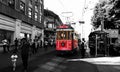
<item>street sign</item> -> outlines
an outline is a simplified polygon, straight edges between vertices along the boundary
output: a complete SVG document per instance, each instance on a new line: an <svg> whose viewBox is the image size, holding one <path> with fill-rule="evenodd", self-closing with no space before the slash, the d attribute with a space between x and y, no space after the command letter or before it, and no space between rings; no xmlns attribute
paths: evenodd
<svg viewBox="0 0 120 72"><path fill-rule="evenodd" d="M82 21L80 21L78 22L84 24L86 22Z"/></svg>

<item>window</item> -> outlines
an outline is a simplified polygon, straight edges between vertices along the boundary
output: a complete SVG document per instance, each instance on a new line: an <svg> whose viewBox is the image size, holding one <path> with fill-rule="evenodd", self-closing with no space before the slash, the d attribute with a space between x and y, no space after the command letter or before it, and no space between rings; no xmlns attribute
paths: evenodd
<svg viewBox="0 0 120 72"><path fill-rule="evenodd" d="M38 7L39 6L35 5L35 11L38 12Z"/></svg>
<svg viewBox="0 0 120 72"><path fill-rule="evenodd" d="M35 18L36 22L38 18L38 13L36 11L35 13Z"/></svg>
<svg viewBox="0 0 120 72"><path fill-rule="evenodd" d="M39 5L39 4L38 0L35 0L35 5Z"/></svg>
<svg viewBox="0 0 120 72"><path fill-rule="evenodd" d="M30 17L31 19L32 15L32 8L29 7L28 10L28 17Z"/></svg>
<svg viewBox="0 0 120 72"><path fill-rule="evenodd" d="M65 31L58 31L57 34L57 38L58 40L67 39L68 37L67 36L67 32Z"/></svg>
<svg viewBox="0 0 120 72"><path fill-rule="evenodd" d="M43 3L42 0L40 0L41 5Z"/></svg>
<svg viewBox="0 0 120 72"><path fill-rule="evenodd" d="M7 3L7 0L1 0L1 2L3 2Z"/></svg>
<svg viewBox="0 0 120 72"><path fill-rule="evenodd" d="M15 0L9 0L8 3L9 6L14 9L15 4Z"/></svg>
<svg viewBox="0 0 120 72"><path fill-rule="evenodd" d="M40 16L42 13L42 7L41 6L43 5L40 5Z"/></svg>
<svg viewBox="0 0 120 72"><path fill-rule="evenodd" d="M32 0L29 0L29 7L33 8L32 7Z"/></svg>
<svg viewBox="0 0 120 72"><path fill-rule="evenodd" d="M48 28L52 28L53 23L52 25L52 23L48 23Z"/></svg>
<svg viewBox="0 0 120 72"><path fill-rule="evenodd" d="M70 31L68 31L68 39L71 40L72 38L72 34L74 34Z"/></svg>
<svg viewBox="0 0 120 72"><path fill-rule="evenodd" d="M21 1L20 2L20 11L23 13L25 13L25 3Z"/></svg>
<svg viewBox="0 0 120 72"><path fill-rule="evenodd" d="M40 20L39 18L41 24L42 18L41 20L42 16L40 14Z"/></svg>
<svg viewBox="0 0 120 72"><path fill-rule="evenodd" d="M36 22L38 18L38 7L39 6L35 5L35 18Z"/></svg>
<svg viewBox="0 0 120 72"><path fill-rule="evenodd" d="M40 17L39 20L41 24L42 18L42 13L41 4L40 7L40 13L39 11L40 15Z"/></svg>

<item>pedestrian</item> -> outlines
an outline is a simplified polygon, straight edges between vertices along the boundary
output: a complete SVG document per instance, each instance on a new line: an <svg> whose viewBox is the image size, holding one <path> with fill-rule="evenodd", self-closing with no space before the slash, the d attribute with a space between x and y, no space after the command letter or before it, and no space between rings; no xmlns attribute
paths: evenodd
<svg viewBox="0 0 120 72"><path fill-rule="evenodd" d="M40 48L42 48L42 40L40 40Z"/></svg>
<svg viewBox="0 0 120 72"><path fill-rule="evenodd" d="M37 53L38 47L38 42L39 41L35 40L35 53Z"/></svg>
<svg viewBox="0 0 120 72"><path fill-rule="evenodd" d="M88 46L88 42L85 42L85 46L84 44L85 48L85 51L86 57L90 57L90 48Z"/></svg>
<svg viewBox="0 0 120 72"><path fill-rule="evenodd" d="M14 42L15 43L15 47L14 49L17 53L18 49L18 39L16 38Z"/></svg>
<svg viewBox="0 0 120 72"><path fill-rule="evenodd" d="M84 45L85 47L85 42L84 38L82 38L81 49L81 54L83 59L85 56L85 49Z"/></svg>
<svg viewBox="0 0 120 72"><path fill-rule="evenodd" d="M7 41L7 47L6 45L7 48L8 53L10 50L9 51L10 45L10 40Z"/></svg>
<svg viewBox="0 0 120 72"><path fill-rule="evenodd" d="M21 54L23 65L24 69L22 69L26 72L27 72L28 62L29 51L29 47L30 47L29 43L26 38L23 38L21 42Z"/></svg>
<svg viewBox="0 0 120 72"><path fill-rule="evenodd" d="M6 37L3 41L2 39L3 47L3 53L6 53L7 41Z"/></svg>
<svg viewBox="0 0 120 72"><path fill-rule="evenodd" d="M31 49L33 54L35 54L35 38L34 41L32 43Z"/></svg>
<svg viewBox="0 0 120 72"><path fill-rule="evenodd" d="M31 57L32 53L32 39L29 39L30 48L29 51L30 51L29 54Z"/></svg>
<svg viewBox="0 0 120 72"><path fill-rule="evenodd" d="M13 69L13 71L15 71L17 64L16 66L17 62L18 56L16 52L17 51L13 51L13 55L12 53L11 58Z"/></svg>
<svg viewBox="0 0 120 72"><path fill-rule="evenodd" d="M53 46L53 39L51 39L50 41L51 49Z"/></svg>
<svg viewBox="0 0 120 72"><path fill-rule="evenodd" d="M48 47L48 41L46 40L45 39L44 46L45 51L47 51Z"/></svg>
<svg viewBox="0 0 120 72"><path fill-rule="evenodd" d="M81 49L81 40L79 38L78 43L79 49Z"/></svg>

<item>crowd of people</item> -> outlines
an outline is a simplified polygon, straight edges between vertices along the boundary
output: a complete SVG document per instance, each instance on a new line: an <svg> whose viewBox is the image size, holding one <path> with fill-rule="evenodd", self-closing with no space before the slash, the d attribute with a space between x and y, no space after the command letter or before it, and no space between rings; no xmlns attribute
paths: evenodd
<svg viewBox="0 0 120 72"><path fill-rule="evenodd" d="M20 48L22 41L22 39L16 39L18 38L15 39L13 44L10 44L10 41L7 39L2 40L3 48L3 53L10 52L10 47L14 48L13 49L13 50L18 51L19 47ZM30 49L31 47L30 51L31 49L32 53L36 53L38 48L42 48L42 40L36 39L33 40L33 43L31 39L27 39L27 40L30 45Z"/></svg>
<svg viewBox="0 0 120 72"><path fill-rule="evenodd" d="M7 53L11 51L12 48L13 56L11 54L11 57L12 59L15 54L16 52L16 54L19 53L21 54L22 61L23 63L23 68L24 66L23 70L26 71L27 71L28 63L28 57L33 54L36 54L38 51L38 49L43 47L44 46L44 49L46 52L49 46L50 47L54 47L55 45L53 39L48 39L50 40L46 39L44 41L44 45L42 44L43 43L41 39L37 38L35 38L32 42L32 39L25 38L19 39L15 38L14 43L11 45L10 41L7 39L2 40L3 48L3 53ZM13 70L15 70L14 68Z"/></svg>
<svg viewBox="0 0 120 72"><path fill-rule="evenodd" d="M14 41L13 47L11 48L13 48L12 51L14 53L20 52L21 54L21 56L23 64L24 69L22 70L26 71L27 70L28 62L28 58L30 53L33 54L37 53L38 49L41 48L42 48L42 40L38 39L34 39L33 41L30 39L25 38L19 39L16 38ZM10 42L6 39L5 39L2 41L3 45L3 53L10 52L11 51L10 48Z"/></svg>

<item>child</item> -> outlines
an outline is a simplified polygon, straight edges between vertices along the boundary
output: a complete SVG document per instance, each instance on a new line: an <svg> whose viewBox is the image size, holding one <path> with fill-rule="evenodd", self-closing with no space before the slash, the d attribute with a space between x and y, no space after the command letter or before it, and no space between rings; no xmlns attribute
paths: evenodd
<svg viewBox="0 0 120 72"><path fill-rule="evenodd" d="M15 71L17 59L18 57L17 52L16 54L15 50L11 56L11 60L13 65L13 71Z"/></svg>

